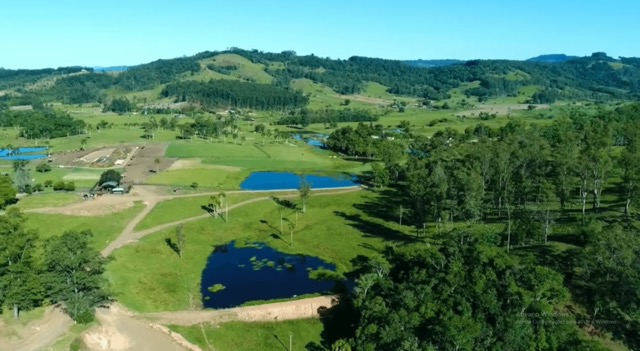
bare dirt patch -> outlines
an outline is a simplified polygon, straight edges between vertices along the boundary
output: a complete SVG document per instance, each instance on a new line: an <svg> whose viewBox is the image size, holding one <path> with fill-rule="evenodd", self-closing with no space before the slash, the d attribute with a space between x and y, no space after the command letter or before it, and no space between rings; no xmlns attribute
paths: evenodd
<svg viewBox="0 0 640 351"><path fill-rule="evenodd" d="M140 146L135 155L129 160L125 166L124 178L124 182L130 184L142 184L148 178L157 172L161 172L169 168L174 163L176 159L166 158L164 156L168 144L150 144L146 145ZM160 163L156 164L156 160L160 161Z"/></svg>
<svg viewBox="0 0 640 351"><path fill-rule="evenodd" d="M203 169L201 168L210 169L216 169L225 170L231 172L238 172L242 170L241 168L232 166L217 165L207 164L202 164L201 159L186 159L182 160L178 160L173 163L167 170L167 171L187 169Z"/></svg>
<svg viewBox="0 0 640 351"><path fill-rule="evenodd" d="M98 351L108 350L111 351L142 350L167 351L186 350L185 348L176 344L172 338L161 331L154 328L147 323L136 319L123 308L117 304L113 304L109 309L97 309L96 316L100 323L100 326L89 330L84 336L84 341L91 350Z"/></svg>
<svg viewBox="0 0 640 351"><path fill-rule="evenodd" d="M43 208L31 210L31 212L60 214L74 216L102 216L107 215L125 210L134 206L135 202L139 199L129 194L125 195L114 195L108 194L99 197L61 207L55 207Z"/></svg>
<svg viewBox="0 0 640 351"><path fill-rule="evenodd" d="M86 155L78 159L79 162L88 163L93 163L103 158L108 158L115 150L115 148L107 148L109 149L105 149L97 150Z"/></svg>
<svg viewBox="0 0 640 351"><path fill-rule="evenodd" d="M220 310L186 311L155 313L146 314L147 317L162 324L184 325L189 326L204 323L221 323L231 321L258 322L269 322L313 318L319 317L321 312L331 307L337 303L337 297L333 296L322 296L311 298L253 306L241 307Z"/></svg>
<svg viewBox="0 0 640 351"><path fill-rule="evenodd" d="M59 338L65 334L74 323L68 316L58 309L52 307L46 311L44 317L34 321L21 328L11 330L12 337L7 338L0 335L0 351L26 351L41 350L52 344ZM8 327L0 324L2 331L7 331Z"/></svg>

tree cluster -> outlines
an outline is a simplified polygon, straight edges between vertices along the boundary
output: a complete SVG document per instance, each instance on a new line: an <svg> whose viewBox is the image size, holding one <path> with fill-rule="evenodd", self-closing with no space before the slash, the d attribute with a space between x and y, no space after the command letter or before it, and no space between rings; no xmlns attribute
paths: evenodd
<svg viewBox="0 0 640 351"><path fill-rule="evenodd" d="M374 122L379 120L380 115L370 110L362 109L353 109L349 108L339 109L333 109L329 108L317 110L312 110L304 108L297 111L293 111L288 115L282 117L275 123L279 125L300 125L304 127L314 123L321 123L333 125L342 122Z"/></svg>
<svg viewBox="0 0 640 351"><path fill-rule="evenodd" d="M43 110L15 111L8 110L0 113L0 127L10 127L19 128L19 136L28 139L44 139L64 137L81 134L85 132L85 122L81 120L75 119L66 113L57 111L52 109L45 109Z"/></svg>
<svg viewBox="0 0 640 351"><path fill-rule="evenodd" d="M162 90L162 97L173 97L178 101L186 101L199 103L206 107L248 108L264 110L284 110L302 107L308 103L308 98L299 92L277 87L273 85L229 80L212 80L208 82L185 81L169 84Z"/></svg>
<svg viewBox="0 0 640 351"><path fill-rule="evenodd" d="M48 302L59 304L75 320L80 323L87 323L93 320L95 308L107 303L109 299L106 290L106 281L103 275L106 261L98 252L90 247L91 231L68 231L61 235L47 239L41 239L35 231L25 228L25 219L20 211L11 207L6 214L0 216L0 306L12 310L16 319L22 311L41 306Z"/></svg>

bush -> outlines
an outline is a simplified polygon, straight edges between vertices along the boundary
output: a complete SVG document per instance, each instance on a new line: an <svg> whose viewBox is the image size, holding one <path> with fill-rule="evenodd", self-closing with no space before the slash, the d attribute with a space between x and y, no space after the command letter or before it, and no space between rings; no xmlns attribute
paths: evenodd
<svg viewBox="0 0 640 351"><path fill-rule="evenodd" d="M53 184L53 190L56 191L64 190L66 187L66 185L64 181L57 181L57 182Z"/></svg>
<svg viewBox="0 0 640 351"><path fill-rule="evenodd" d="M191 188L196 189L200 186L199 185L197 182L193 182L190 186Z"/></svg>
<svg viewBox="0 0 640 351"><path fill-rule="evenodd" d="M40 164L36 166L36 171L42 173L48 172L51 171L51 167L49 164L45 163L40 163Z"/></svg>
<svg viewBox="0 0 640 351"><path fill-rule="evenodd" d="M40 192L44 190L44 188L42 184L40 183L38 183L33 186L33 191L38 192Z"/></svg>
<svg viewBox="0 0 640 351"><path fill-rule="evenodd" d="M65 184L64 190L69 191L74 191L76 190L75 183L73 182L69 182Z"/></svg>
<svg viewBox="0 0 640 351"><path fill-rule="evenodd" d="M53 181L51 180L46 180L44 183L44 187L52 187L53 183Z"/></svg>

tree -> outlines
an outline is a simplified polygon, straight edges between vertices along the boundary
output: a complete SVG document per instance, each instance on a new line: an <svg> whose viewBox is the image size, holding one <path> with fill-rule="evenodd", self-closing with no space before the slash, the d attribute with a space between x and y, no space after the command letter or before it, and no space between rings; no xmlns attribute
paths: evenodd
<svg viewBox="0 0 640 351"><path fill-rule="evenodd" d="M299 197L302 203L302 213L306 213L306 208L307 202L309 198L311 195L311 185L304 176L303 178L302 176L298 190L299 194Z"/></svg>
<svg viewBox="0 0 640 351"><path fill-rule="evenodd" d="M48 163L42 162L36 166L36 171L42 173L50 172L52 168L51 167Z"/></svg>
<svg viewBox="0 0 640 351"><path fill-rule="evenodd" d="M51 180L45 180L44 183L44 187L52 187L53 185L53 181Z"/></svg>
<svg viewBox="0 0 640 351"><path fill-rule="evenodd" d="M81 143L81 147L80 150L82 151L86 150L87 144L88 139L86 138L82 138L80 142Z"/></svg>
<svg viewBox="0 0 640 351"><path fill-rule="evenodd" d="M0 307L7 307L13 309L14 318L18 318L21 310L28 310L38 306L43 302L45 293L42 283L40 273L36 266L35 256L36 244L38 237L36 232L32 230L26 230L24 226L25 220L21 212L15 208L10 208L5 215L0 215Z"/></svg>
<svg viewBox="0 0 640 351"><path fill-rule="evenodd" d="M76 190L75 183L71 181L66 183L65 184L64 190L69 191L74 191Z"/></svg>
<svg viewBox="0 0 640 351"><path fill-rule="evenodd" d="M382 163L376 162L372 164L371 169L373 180L374 186L381 188L385 187L390 181L389 173Z"/></svg>
<svg viewBox="0 0 640 351"><path fill-rule="evenodd" d="M65 190L66 186L66 183L63 181L62 180L55 182L53 185L53 190L56 191Z"/></svg>
<svg viewBox="0 0 640 351"><path fill-rule="evenodd" d="M18 191L23 192L27 192L27 186L31 186L31 179L29 171L26 167L29 161L22 160L18 160L13 162L13 169L16 174L15 179L15 184L18 189Z"/></svg>
<svg viewBox="0 0 640 351"><path fill-rule="evenodd" d="M183 225L181 222L176 228L176 238L178 253L180 258L182 258L185 247L186 241L186 237L184 231Z"/></svg>
<svg viewBox="0 0 640 351"><path fill-rule="evenodd" d="M293 232L296 226L296 224L288 219L288 218L283 219L286 221L290 232L290 246L293 246Z"/></svg>
<svg viewBox="0 0 640 351"><path fill-rule="evenodd" d="M160 158L155 158L154 161L154 163L156 167L156 173L160 172L159 171L159 165L161 162Z"/></svg>
<svg viewBox="0 0 640 351"><path fill-rule="evenodd" d="M118 171L111 169L102 173L98 182L98 185L101 185L107 182L115 182L119 185L122 178L121 174Z"/></svg>
<svg viewBox="0 0 640 351"><path fill-rule="evenodd" d="M0 175L0 209L4 208L15 201L17 195L16 190L13 185L13 182L10 177Z"/></svg>
<svg viewBox="0 0 640 351"><path fill-rule="evenodd" d="M225 192L220 192L217 199L220 204L220 206L224 206L225 215L224 216L225 222L228 222L228 209L227 196Z"/></svg>
<svg viewBox="0 0 640 351"><path fill-rule="evenodd" d="M48 239L44 248L44 265L46 273L45 280L48 294L54 302L62 303L66 312L75 320L80 323L87 323L93 320L95 308L107 304L110 299L107 290L107 282L103 274L105 270L106 260L94 249L90 245L91 231L87 230L82 232L74 231L68 231L60 236Z"/></svg>
<svg viewBox="0 0 640 351"><path fill-rule="evenodd" d="M401 205L398 206L396 214L398 215L399 221L399 225L402 226L402 221L403 215L408 211Z"/></svg>

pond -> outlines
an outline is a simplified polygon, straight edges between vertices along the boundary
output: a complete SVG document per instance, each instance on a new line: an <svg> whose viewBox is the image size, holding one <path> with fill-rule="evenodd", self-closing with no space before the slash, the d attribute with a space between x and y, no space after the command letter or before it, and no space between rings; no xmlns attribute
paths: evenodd
<svg viewBox="0 0 640 351"><path fill-rule="evenodd" d="M289 172L254 172L241 183L240 187L244 190L285 190L298 188L303 177L310 183L312 189L319 189L338 188L353 187L357 185L353 176L341 175L332 176L312 175L301 175Z"/></svg>
<svg viewBox="0 0 640 351"><path fill-rule="evenodd" d="M25 147L23 148L19 148L15 151L8 149L0 149L0 160L10 161L19 160L27 160L27 161L46 158L48 156L45 154L35 154L47 151L47 147Z"/></svg>
<svg viewBox="0 0 640 351"><path fill-rule="evenodd" d="M307 141L306 141L308 145L315 146L315 147L324 148L325 146L324 140L328 139L328 135L322 134L315 134L309 137L305 137ZM300 141L304 141L303 136L299 134L295 135L294 134L294 139Z"/></svg>
<svg viewBox="0 0 640 351"><path fill-rule="evenodd" d="M289 298L299 295L315 293L329 292L336 285L335 281L310 279L309 271L321 269L334 271L336 267L315 257L302 255L290 255L279 252L263 244L252 244L248 247L236 247L235 242L224 245L216 246L207 263L202 275L201 289L204 308L228 308L237 306L250 301Z"/></svg>

